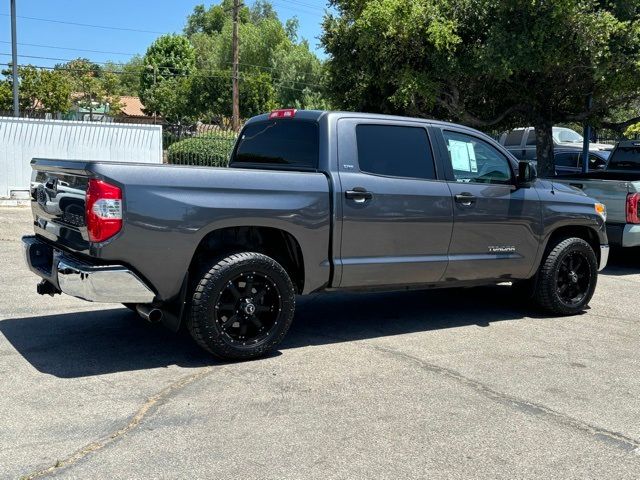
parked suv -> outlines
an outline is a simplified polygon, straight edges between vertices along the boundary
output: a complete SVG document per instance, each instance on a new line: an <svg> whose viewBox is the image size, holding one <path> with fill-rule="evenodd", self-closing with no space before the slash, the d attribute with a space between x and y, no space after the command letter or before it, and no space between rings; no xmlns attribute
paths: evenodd
<svg viewBox="0 0 640 480"><path fill-rule="evenodd" d="M65 293L90 301L123 303L150 320L161 321L176 331L184 322L198 345L220 357L236 359L256 357L278 346L293 320L296 295L325 290L383 290L465 287L511 282L525 286L538 306L555 315L575 314L583 310L594 294L598 272L607 263L608 251L604 207L573 188L537 178L529 162L518 163L504 148L483 133L460 125L420 119L350 112L299 111L279 110L250 119L241 131L228 168L34 159L31 195L35 235L23 238L28 267L42 279L37 290L43 294ZM69 188L83 192L79 216L77 202L61 205ZM61 179L68 187L59 189Z"/></svg>
<svg viewBox="0 0 640 480"><path fill-rule="evenodd" d="M535 127L527 127L525 128L517 128L503 133L499 138L499 142L517 158L515 159L534 161L536 160L536 148ZM554 149L574 150L578 152L582 150L583 142L583 137L578 133L568 128L562 127L552 127L552 134L554 145ZM590 143L589 147L590 151L607 151L613 149L612 145L596 143Z"/></svg>

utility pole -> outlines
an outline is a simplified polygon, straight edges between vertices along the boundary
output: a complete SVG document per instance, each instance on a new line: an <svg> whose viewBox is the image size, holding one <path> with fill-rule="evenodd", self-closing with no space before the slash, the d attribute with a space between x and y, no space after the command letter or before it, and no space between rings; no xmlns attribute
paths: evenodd
<svg viewBox="0 0 640 480"><path fill-rule="evenodd" d="M232 127L234 131L238 131L240 126L239 99L239 51L238 28L238 20L240 5L240 0L234 0L233 9L233 20L232 43L233 55L232 78Z"/></svg>
<svg viewBox="0 0 640 480"><path fill-rule="evenodd" d="M583 148L581 156L582 158L582 173L588 173L589 169L589 145L591 133L591 128L587 119L584 124L583 137ZM592 94L590 93L587 97L586 102L586 106L587 112L590 112L592 107Z"/></svg>
<svg viewBox="0 0 640 480"><path fill-rule="evenodd" d="M19 95L18 72L17 40L16 27L16 0L11 0L10 4L11 16L11 29L12 51L12 75L13 97L13 103L14 117L19 117Z"/></svg>

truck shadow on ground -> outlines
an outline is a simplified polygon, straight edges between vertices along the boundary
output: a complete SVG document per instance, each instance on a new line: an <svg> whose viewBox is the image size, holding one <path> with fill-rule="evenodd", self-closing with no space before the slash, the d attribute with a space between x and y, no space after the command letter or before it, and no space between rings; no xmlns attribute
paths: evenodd
<svg viewBox="0 0 640 480"><path fill-rule="evenodd" d="M100 311L87 311L65 314L0 320L0 331L20 354L38 371L62 378L72 378L177 365L186 368L193 368L220 363L198 348L186 333L175 334L158 325L149 325L127 309L111 309ZM518 319L536 314L508 287L487 287L487 288L377 293L331 293L300 297L295 320L287 336L280 347L280 351L292 348L358 340L473 325L488 326L493 322Z"/></svg>

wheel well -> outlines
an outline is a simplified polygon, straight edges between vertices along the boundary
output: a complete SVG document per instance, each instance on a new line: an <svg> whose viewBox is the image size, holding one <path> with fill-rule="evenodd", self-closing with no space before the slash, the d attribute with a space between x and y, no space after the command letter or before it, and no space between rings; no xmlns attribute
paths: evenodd
<svg viewBox="0 0 640 480"><path fill-rule="evenodd" d="M560 241L567 238L575 237L583 239L591 246L598 260L600 259L600 242L597 233L591 228L584 226L567 226L559 228L552 233L547 243L545 253L554 245Z"/></svg>
<svg viewBox="0 0 640 480"><path fill-rule="evenodd" d="M302 252L298 241L288 232L275 228L251 226L243 226L241 227L230 227L212 231L203 238L197 248L192 259L189 271L193 273L198 271L199 266L205 261L212 258L245 251L251 251L264 254L272 258L282 265L289 275L298 293L301 293L304 287L304 266Z"/></svg>

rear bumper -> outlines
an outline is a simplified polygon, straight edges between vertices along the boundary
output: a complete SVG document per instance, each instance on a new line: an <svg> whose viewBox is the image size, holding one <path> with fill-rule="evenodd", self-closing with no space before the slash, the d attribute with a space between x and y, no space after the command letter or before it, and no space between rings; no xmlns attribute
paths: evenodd
<svg viewBox="0 0 640 480"><path fill-rule="evenodd" d="M611 244L616 246L629 247L635 247L640 246L640 225L634 224L611 224L607 223L607 234Z"/></svg>
<svg viewBox="0 0 640 480"><path fill-rule="evenodd" d="M151 303L155 296L154 292L132 271L121 265L94 265L74 258L44 242L40 241L34 236L26 236L22 238L26 263L30 270L42 278L48 281L63 293L92 302L115 303Z"/></svg>

